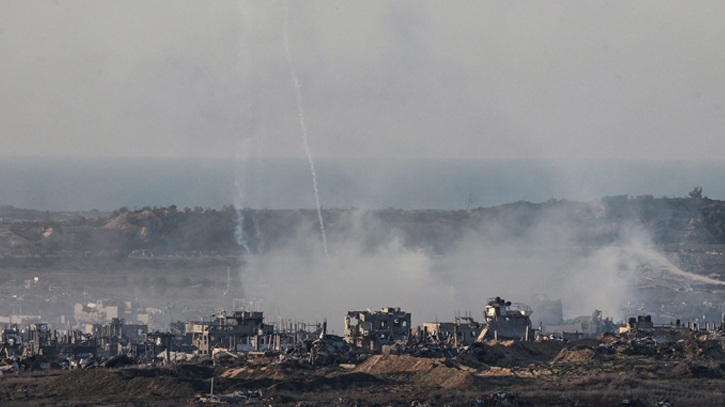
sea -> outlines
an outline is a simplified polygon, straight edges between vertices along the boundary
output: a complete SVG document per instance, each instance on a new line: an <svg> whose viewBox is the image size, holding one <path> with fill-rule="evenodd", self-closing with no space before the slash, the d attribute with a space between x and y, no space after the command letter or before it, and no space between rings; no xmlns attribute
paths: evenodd
<svg viewBox="0 0 725 407"><path fill-rule="evenodd" d="M667 197L684 197L697 186L703 187L703 195L713 199L725 199L725 161L566 161L491 159L482 160L377 158L373 159L317 159L314 163L322 208L413 209L435 209L452 210L494 206L517 201L542 202L554 199L589 201L615 195ZM310 165L306 158L218 158L80 157L0 157L0 205L48 211L108 211L124 207L135 209L158 206L197 207L220 209L227 204L239 208L270 209L315 208L315 199Z"/></svg>

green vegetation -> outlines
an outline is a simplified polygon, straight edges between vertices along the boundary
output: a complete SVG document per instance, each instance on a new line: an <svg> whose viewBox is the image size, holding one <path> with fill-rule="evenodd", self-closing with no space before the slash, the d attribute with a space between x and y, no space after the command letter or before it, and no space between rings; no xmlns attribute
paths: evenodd
<svg viewBox="0 0 725 407"><path fill-rule="evenodd" d="M569 239L580 244L597 245L609 244L637 228L651 236L655 244L664 245L687 244L725 245L725 202L708 199L696 188L689 198L667 198L612 196L588 203L554 200L539 204L520 202L489 208L447 211L437 210L352 210L326 209L323 214L328 233L333 238L343 238L355 226L359 235L371 237L365 241L368 250L374 250L383 239L372 238L399 233L406 245L436 253L446 252L457 241L473 233L485 240L520 239L531 231L555 227L564 227L573 232ZM122 258L151 253L197 253L236 254L243 253L237 238L240 219L248 249L254 253L283 247L301 236L315 236L318 230L315 210L237 210L231 206L218 210L200 208L178 210L174 205L166 208L150 207L133 211L121 208L106 216L89 217L75 216L58 221L59 215L42 213L47 220L32 211L5 208L7 216L27 216L28 222L0 223L0 230L7 230L11 234L0 234L0 254L11 255L25 253L44 256L81 252L91 256L112 253Z"/></svg>

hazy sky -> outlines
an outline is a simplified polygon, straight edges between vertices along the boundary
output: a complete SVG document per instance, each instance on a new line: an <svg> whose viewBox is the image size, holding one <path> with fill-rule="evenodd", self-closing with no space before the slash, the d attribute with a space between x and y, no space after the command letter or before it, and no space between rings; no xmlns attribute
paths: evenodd
<svg viewBox="0 0 725 407"><path fill-rule="evenodd" d="M288 2L291 54L299 77L312 154L319 157L716 159L725 156L725 4L721 1L406 1L328 1ZM274 1L20 1L0 0L0 139L3 155L222 156L303 156L294 84L285 55L282 37L286 3Z"/></svg>

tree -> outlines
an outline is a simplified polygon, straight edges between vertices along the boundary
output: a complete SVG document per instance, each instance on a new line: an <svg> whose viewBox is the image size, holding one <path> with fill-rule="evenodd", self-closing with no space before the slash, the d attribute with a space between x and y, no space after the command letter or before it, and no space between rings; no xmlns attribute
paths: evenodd
<svg viewBox="0 0 725 407"><path fill-rule="evenodd" d="M697 186L688 194L690 198L695 199L701 199L703 198L702 191L702 187L698 186Z"/></svg>

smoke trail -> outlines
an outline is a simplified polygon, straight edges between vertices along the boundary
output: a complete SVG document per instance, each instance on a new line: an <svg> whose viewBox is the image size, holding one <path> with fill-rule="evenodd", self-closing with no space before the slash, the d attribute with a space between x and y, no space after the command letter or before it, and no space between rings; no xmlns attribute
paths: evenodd
<svg viewBox="0 0 725 407"><path fill-rule="evenodd" d="M264 241L261 234L259 224L259 214L255 212L254 221L254 227L255 235L257 239L257 253L263 253L264 251Z"/></svg>
<svg viewBox="0 0 725 407"><path fill-rule="evenodd" d="M244 219L243 210L237 207L237 224L235 230L235 237L239 246L243 248L247 255L251 256L252 254L246 238L245 233L243 226L245 218Z"/></svg>
<svg viewBox="0 0 725 407"><path fill-rule="evenodd" d="M329 263L329 254L320 203L316 172L312 155L308 144L307 133L302 102L299 79L292 61L292 57L289 44L288 21L288 7L285 3L285 17L283 31L284 42L286 57L295 86L300 124L305 152L307 156L311 171L315 198L323 245L326 257Z"/></svg>
<svg viewBox="0 0 725 407"><path fill-rule="evenodd" d="M252 256L252 254L244 227L244 223L245 219L243 211L244 203L243 197L246 197L247 193L247 181L249 169L248 170L249 150L249 140L245 140L239 145L241 150L237 152L237 157L241 157L242 165L241 175L238 171L235 175L235 185L238 192L235 199L236 217L235 237L238 245L242 247L247 256Z"/></svg>
<svg viewBox="0 0 725 407"><path fill-rule="evenodd" d="M258 200L256 188L258 182L254 164L250 165L250 157L259 159L264 140L264 133L260 128L261 122L257 119L259 115L257 111L258 86L253 77L246 84L244 88L247 93L246 98L242 98L240 114L249 118L246 122L249 127L246 132L251 138L246 137L238 143L237 158L241 158L241 166L235 173L235 182L237 193L235 198L236 218L235 238L239 246L243 247L244 255L244 262L238 270L239 275L240 289L237 293L243 297L248 278L253 277L258 273L252 243L255 236L250 236L244 228L245 222L244 207L257 206ZM241 45L239 49L240 55L237 68L241 78L250 78L246 73L256 72L254 54L250 39L253 35L248 31L251 26L252 17L249 9L240 4L236 4L241 19L242 35L240 39Z"/></svg>

